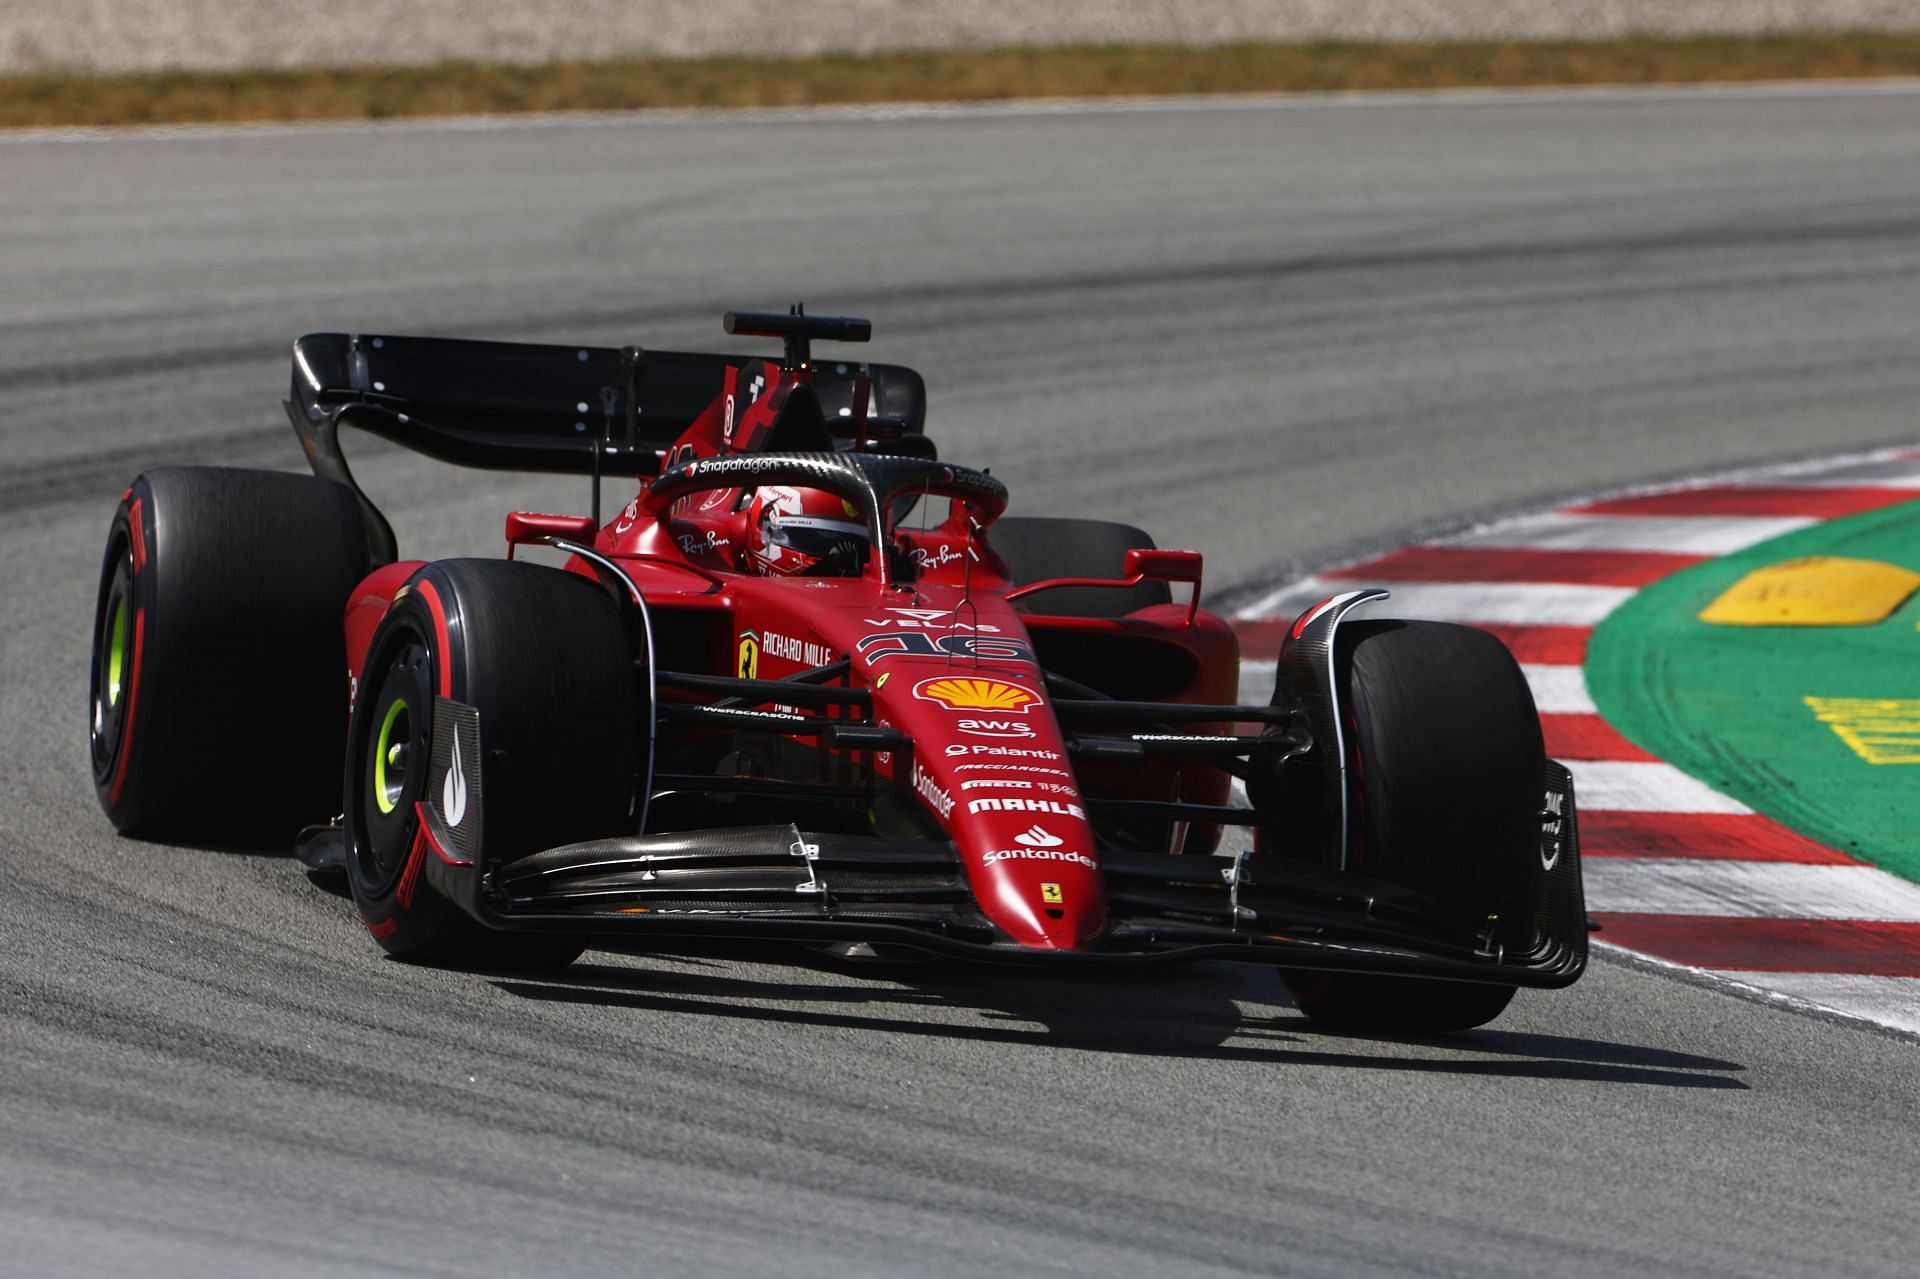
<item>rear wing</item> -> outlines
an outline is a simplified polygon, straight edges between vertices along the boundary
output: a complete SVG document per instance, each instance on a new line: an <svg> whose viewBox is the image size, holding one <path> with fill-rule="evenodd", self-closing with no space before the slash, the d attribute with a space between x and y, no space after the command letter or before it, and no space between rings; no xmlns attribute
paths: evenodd
<svg viewBox="0 0 1920 1279"><path fill-rule="evenodd" d="M304 440L319 423L353 426L446 462L490 469L591 474L598 441L601 474L657 475L665 452L724 391L727 369L765 363L759 357L417 337L320 333L303 336L294 343L290 413ZM900 366L824 361L815 370L813 386L829 430L852 404L856 376L863 372L873 378L874 415L900 419L909 435L924 431L925 383L914 370Z"/></svg>
<svg viewBox="0 0 1920 1279"><path fill-rule="evenodd" d="M338 441L339 428L352 426L437 459L464 466L519 471L644 477L659 474L667 451L728 388L728 369L757 369L768 362L757 356L651 351L639 347L603 348L364 334L314 333L294 341L290 397L285 407L316 475L357 488ZM896 419L906 435L923 434L927 393L919 373L902 366L824 360L814 366L812 389L829 434L839 435L841 418L851 427L857 379L864 373L872 381L871 415ZM361 503L375 563L392 561L396 553L391 527L362 495Z"/></svg>

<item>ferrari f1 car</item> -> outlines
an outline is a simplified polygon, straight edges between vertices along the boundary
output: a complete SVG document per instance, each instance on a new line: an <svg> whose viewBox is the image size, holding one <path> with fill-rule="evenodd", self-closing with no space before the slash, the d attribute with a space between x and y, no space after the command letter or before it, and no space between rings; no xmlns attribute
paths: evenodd
<svg viewBox="0 0 1920 1279"><path fill-rule="evenodd" d="M804 315L728 314L727 332L781 340L780 358L320 333L295 342L289 413L314 475L199 467L150 470L124 492L107 539L96 617L90 728L93 777L108 818L123 833L207 842L289 840L314 873L341 875L377 943L402 960L499 970L565 965L585 949L715 935L921 952L1004 964L1121 966L1222 958L1277 966L1307 1016L1330 1026L1415 1031L1462 1029L1496 1017L1518 987L1565 987L1584 971L1587 945L1573 790L1567 769L1547 759L1528 684L1502 644L1475 628L1360 616L1384 592L1355 590L1309 608L1288 631L1267 705L1236 705L1241 663L1235 631L1200 604L1202 557L1115 522L1005 517L1009 489L995 475L942 461L924 429L925 383L910 368L814 359L814 342L868 340L867 321ZM455 464L591 476L592 514L507 513L504 558L405 560L389 523L358 487L339 443L349 426ZM607 521L598 512L601 476L637 477L638 494ZM536 546L560 553L559 565L516 556Z"/></svg>

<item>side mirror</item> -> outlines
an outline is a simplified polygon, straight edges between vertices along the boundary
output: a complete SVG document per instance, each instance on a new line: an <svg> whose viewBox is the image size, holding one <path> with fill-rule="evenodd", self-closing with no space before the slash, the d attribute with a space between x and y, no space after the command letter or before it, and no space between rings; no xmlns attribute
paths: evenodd
<svg viewBox="0 0 1920 1279"><path fill-rule="evenodd" d="M1201 552L1189 550L1159 550L1139 548L1126 551L1123 573L1130 579L1200 584L1202 580L1203 556Z"/></svg>
<svg viewBox="0 0 1920 1279"><path fill-rule="evenodd" d="M573 541L591 543L599 527L593 517L523 512L509 512L505 522L505 536L508 546L508 558L512 560L515 547L523 545L543 545L548 537L566 538Z"/></svg>

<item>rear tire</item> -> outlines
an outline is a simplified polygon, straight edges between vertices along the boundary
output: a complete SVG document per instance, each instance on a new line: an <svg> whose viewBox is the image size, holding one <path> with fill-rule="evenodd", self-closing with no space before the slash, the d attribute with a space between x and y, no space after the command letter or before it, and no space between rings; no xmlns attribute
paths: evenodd
<svg viewBox="0 0 1920 1279"><path fill-rule="evenodd" d="M1431 622L1369 621L1350 623L1339 631L1339 674L1347 683L1351 863L1357 871L1420 891L1456 925L1511 950L1524 950L1533 942L1535 897L1538 889L1545 755L1537 711L1523 673L1501 642L1476 628ZM1514 986L1373 975L1282 970L1301 1011L1317 1024L1335 1029L1440 1034L1479 1026L1499 1015L1513 997Z"/></svg>
<svg viewBox="0 0 1920 1279"><path fill-rule="evenodd" d="M349 885L363 919L383 949L400 960L476 970L534 971L565 966L585 948L577 935L491 930L443 895L424 868L436 854L423 836L420 804L437 802L481 866L499 866L537 851L630 830L639 694L632 653L617 606L592 579L542 566L491 560L448 560L424 568L383 620L370 647L348 740L345 818ZM462 756L460 814L445 811L451 771L432 768L436 736L449 733L450 701L477 711L477 739L441 743Z"/></svg>
<svg viewBox="0 0 1920 1279"><path fill-rule="evenodd" d="M1129 525L1107 521L1035 517L1003 517L993 524L987 538L1007 566L1014 587L1061 577L1122 578L1127 550L1156 548L1148 533ZM1061 588L1031 597L1032 611L1049 615L1095 618L1119 617L1172 599L1167 583L1151 580L1129 588Z"/></svg>
<svg viewBox="0 0 1920 1279"><path fill-rule="evenodd" d="M339 772L348 698L342 615L351 592L370 566L357 503L348 488L312 477L269 471L193 467L157 469L139 476L123 498L110 527L95 610L89 729L93 778L103 810L123 835L225 843L253 840L290 842L303 824L327 821L340 812Z"/></svg>

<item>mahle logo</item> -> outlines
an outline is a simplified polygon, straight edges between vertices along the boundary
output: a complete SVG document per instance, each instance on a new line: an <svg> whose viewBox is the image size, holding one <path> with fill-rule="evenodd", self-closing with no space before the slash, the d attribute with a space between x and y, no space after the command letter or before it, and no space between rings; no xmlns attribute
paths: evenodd
<svg viewBox="0 0 1920 1279"><path fill-rule="evenodd" d="M921 682L915 689L916 698L935 702L949 710L979 710L1018 714L1024 713L1038 701L1038 696L1027 689L998 680L974 678L941 677Z"/></svg>

